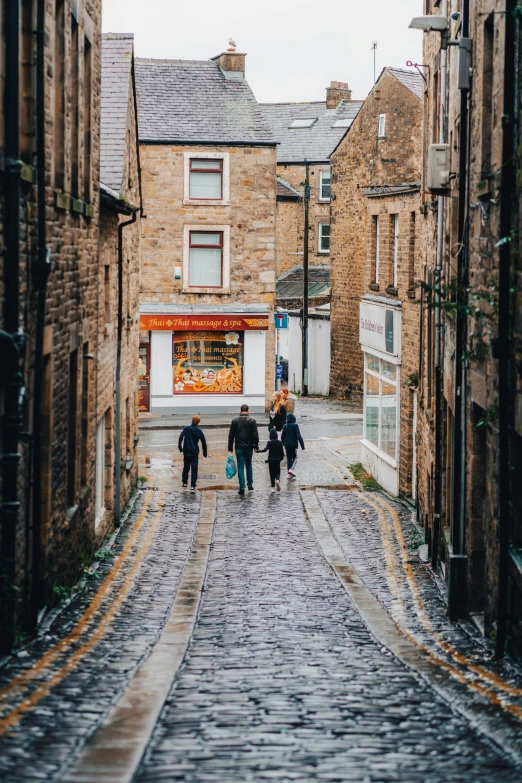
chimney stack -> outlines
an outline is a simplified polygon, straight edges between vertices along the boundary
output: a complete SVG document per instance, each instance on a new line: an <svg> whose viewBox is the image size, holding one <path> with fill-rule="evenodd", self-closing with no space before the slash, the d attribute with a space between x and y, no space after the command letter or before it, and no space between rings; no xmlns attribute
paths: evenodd
<svg viewBox="0 0 522 783"><path fill-rule="evenodd" d="M236 52L236 43L231 39L229 39L229 47L226 52L224 52L210 59L217 61L226 78L233 79L243 79L245 75L245 62L246 54Z"/></svg>
<svg viewBox="0 0 522 783"><path fill-rule="evenodd" d="M335 81L331 81L331 85L326 89L326 109L336 109L343 100L347 101L351 101L351 91L348 87L348 83Z"/></svg>

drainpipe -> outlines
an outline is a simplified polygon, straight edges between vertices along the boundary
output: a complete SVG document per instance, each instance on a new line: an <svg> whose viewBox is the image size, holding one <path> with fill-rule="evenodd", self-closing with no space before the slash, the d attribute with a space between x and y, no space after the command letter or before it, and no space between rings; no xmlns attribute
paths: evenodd
<svg viewBox="0 0 522 783"><path fill-rule="evenodd" d="M115 485L114 508L114 525L119 527L121 519L121 391L120 387L121 377L121 355L123 324L123 229L137 221L137 210L133 210L131 219L118 224L118 303L117 326L116 384L115 417Z"/></svg>
<svg viewBox="0 0 522 783"><path fill-rule="evenodd" d="M459 178L458 217L458 243L455 344L455 374L453 448L452 521L452 554L449 565L448 613L450 620L455 620L464 615L466 608L466 566L465 543L466 495L466 374L467 312L468 255L467 226L469 196L467 187L468 173L468 117L469 88L460 86ZM469 0L463 0L461 15L461 38L469 39Z"/></svg>
<svg viewBox="0 0 522 783"><path fill-rule="evenodd" d="M515 0L506 0L504 17L505 37L502 156L500 197L498 326L497 337L492 342L492 355L498 362L498 406L499 412L498 429L498 514L499 538L497 632L495 653L497 658L503 657L506 644L509 589L509 554L511 515L510 490L510 434L513 410L513 395L511 369L513 344L511 333L512 320L511 267L513 218L516 212L513 208L516 186L516 162L515 131L516 103L518 95L515 91L515 72L518 76L518 63L515 59L518 22L515 18Z"/></svg>
<svg viewBox="0 0 522 783"><path fill-rule="evenodd" d="M443 246L444 213L444 197L438 195L436 264L434 277L435 331L435 467L432 560L432 568L436 568L438 562L439 542L441 531L442 485L442 428L443 424L442 405L442 334L441 311L441 285ZM439 129L439 143L445 143L446 133L446 96L447 74L447 50L443 47L440 51L440 106ZM442 0L441 15L447 18L448 12L448 0Z"/></svg>
<svg viewBox="0 0 522 783"><path fill-rule="evenodd" d="M18 494L19 468L20 461L19 442L22 423L21 410L24 388L21 364L23 340L19 322L20 270L20 171L20 0L9 0L5 4L5 102L4 106L6 170L5 175L5 214L4 309L4 330L0 334L0 344L5 361L5 384L2 468L2 499L0 508L1 534L0 562L1 566L2 618L0 634L0 650L7 653L14 643L16 612L15 576L16 572L16 538L21 506Z"/></svg>
<svg viewBox="0 0 522 783"><path fill-rule="evenodd" d="M38 614L44 595L41 583L41 556L42 488L41 483L42 461L42 410L44 375L44 364L43 347L46 305L46 287L50 269L50 260L46 243L46 166L45 143L45 0L38 0L37 11L36 93L37 172L37 198L38 218L37 223L38 245L38 254L34 272L37 294L35 333L33 418L33 458L32 483L33 489L32 512L32 570L30 612L30 620L33 628L37 626Z"/></svg>

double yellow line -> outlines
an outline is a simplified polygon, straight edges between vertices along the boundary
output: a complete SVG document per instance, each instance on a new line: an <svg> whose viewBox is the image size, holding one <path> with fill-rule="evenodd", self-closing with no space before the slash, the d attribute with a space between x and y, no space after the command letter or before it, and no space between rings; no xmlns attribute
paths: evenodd
<svg viewBox="0 0 522 783"><path fill-rule="evenodd" d="M47 675L54 663L74 645L79 642L90 626L103 601L119 576L149 514L149 508L153 495L153 489L146 490L142 508L133 530L115 561L112 568L93 599L71 632L48 650L33 666L16 677L0 690L0 704L9 696L18 691L19 703L0 718L0 736L18 724L24 714L28 712L74 669L85 655L89 653L101 639L134 585L136 576L147 553L160 521L162 510L161 505L165 496L165 490L160 486L160 496L157 502L160 507L154 514L151 525L146 532L141 543L140 550L133 560L132 566L124 576L123 583L115 597L103 613L91 635L70 656L65 663ZM30 693L25 695L32 685L43 677L47 678Z"/></svg>

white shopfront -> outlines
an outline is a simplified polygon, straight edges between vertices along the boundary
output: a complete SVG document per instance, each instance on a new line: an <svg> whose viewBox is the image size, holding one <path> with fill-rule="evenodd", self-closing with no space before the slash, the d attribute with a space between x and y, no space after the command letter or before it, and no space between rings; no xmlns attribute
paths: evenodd
<svg viewBox="0 0 522 783"><path fill-rule="evenodd" d="M401 304L396 301L376 296L368 295L362 299L360 306L359 339L364 356L364 427L362 445L362 461L364 466L389 493L398 495L400 395L401 333Z"/></svg>
<svg viewBox="0 0 522 783"><path fill-rule="evenodd" d="M265 410L266 361L266 338L270 322L268 309L237 308L232 312L195 308L183 308L170 305L159 306L143 305L140 314L140 352L149 352L142 362L149 386L141 396L144 402L140 409L157 414L236 412L244 402L249 405L251 412L260 412Z"/></svg>

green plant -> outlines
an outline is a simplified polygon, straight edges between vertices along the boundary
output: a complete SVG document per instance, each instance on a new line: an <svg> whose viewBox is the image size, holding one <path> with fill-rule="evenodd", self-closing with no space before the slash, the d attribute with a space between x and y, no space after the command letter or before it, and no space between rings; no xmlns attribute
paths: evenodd
<svg viewBox="0 0 522 783"><path fill-rule="evenodd" d="M411 389L417 389L419 380L419 375L416 371L408 374L405 382L405 386Z"/></svg>
<svg viewBox="0 0 522 783"><path fill-rule="evenodd" d="M105 563L111 563L114 559L114 553L109 549L103 549L96 552L95 556L95 560Z"/></svg>
<svg viewBox="0 0 522 783"><path fill-rule="evenodd" d="M477 429L487 427L493 425L497 421L498 417L498 406L499 405L495 404L485 409L482 417L476 422L475 427Z"/></svg>
<svg viewBox="0 0 522 783"><path fill-rule="evenodd" d="M414 527L410 532L407 544L408 549L412 551L416 550L424 543L424 539L421 533Z"/></svg>
<svg viewBox="0 0 522 783"><path fill-rule="evenodd" d="M362 484L363 488L369 491L378 491L383 490L381 486L370 473L368 473L361 462L350 464L349 468L354 478Z"/></svg>
<svg viewBox="0 0 522 783"><path fill-rule="evenodd" d="M68 600L72 595L72 588L62 585L55 585L53 588L53 593L59 601L64 600Z"/></svg>
<svg viewBox="0 0 522 783"><path fill-rule="evenodd" d="M97 581L101 579L101 575L96 571L91 571L91 570L87 568L83 570L83 575L86 580L91 582L93 581Z"/></svg>

